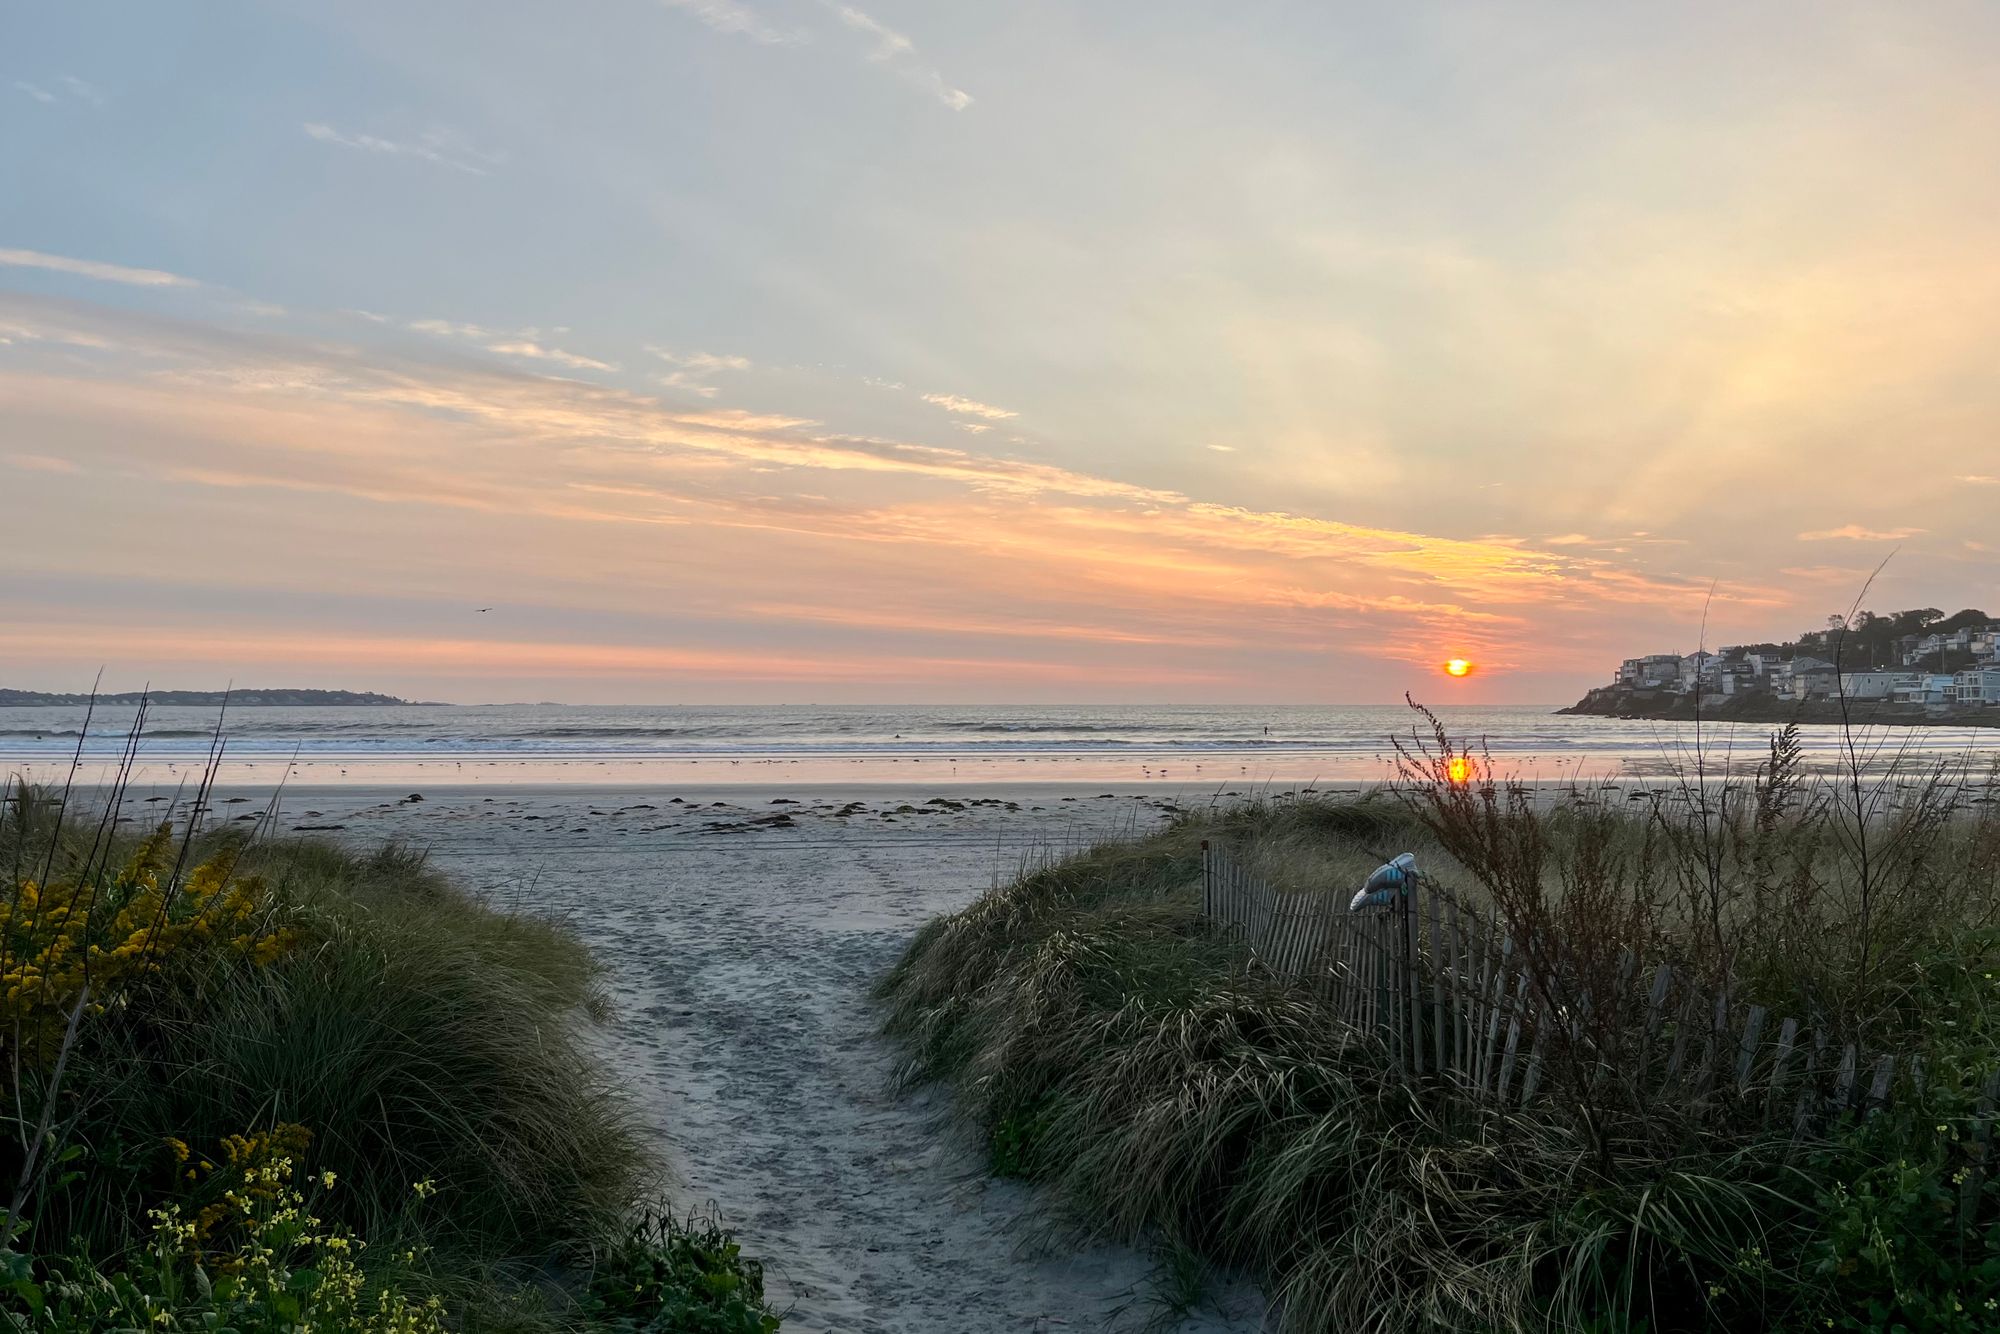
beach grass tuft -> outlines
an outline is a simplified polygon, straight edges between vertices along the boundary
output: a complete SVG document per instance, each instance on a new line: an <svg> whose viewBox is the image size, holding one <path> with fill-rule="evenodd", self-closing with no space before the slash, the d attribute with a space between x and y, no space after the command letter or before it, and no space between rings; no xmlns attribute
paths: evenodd
<svg viewBox="0 0 2000 1334"><path fill-rule="evenodd" d="M39 1328L98 1328L142 1310L161 1329L297 1319L316 1329L771 1329L758 1272L721 1228L647 1213L663 1183L658 1162L590 1046L588 1028L603 1005L595 963L569 928L532 914L496 911L434 871L421 853L395 844L361 852L314 841L189 833L166 823L142 837L83 809L80 798L13 786L0 813L0 868L12 876L7 912L9 1132L0 1137L0 1183L14 1186L15 1224L0 1309ZM643 1323L666 1304L718 1312L714 1324Z"/></svg>
<svg viewBox="0 0 2000 1334"><path fill-rule="evenodd" d="M1275 798L1183 814L1158 832L1110 843L1026 873L921 933L881 987L889 1031L904 1040L908 1081L944 1081L999 1171L1036 1180L1087 1235L1159 1244L1188 1273L1188 1257L1258 1277L1287 1331L1975 1330L1995 1327L2000 1295L2000 1196L1980 1133L1979 1087L2000 1064L1999 816L1991 774L1961 768L1892 775L1863 787L1797 769L1783 742L1739 774L1698 774L1631 796L1578 785L1554 792L1450 777L1451 743L1440 734L1415 747L1402 784L1367 799ZM1633 1095L1614 1076L1551 1073L1549 1106L1471 1108L1429 1098L1312 989L1271 974L1201 916L1201 842L1209 839L1279 888L1347 891L1388 855L1414 849L1425 871L1583 966L1631 948L1810 1014L1831 1031L1926 1054L1926 1084L1882 1113L1842 1116L1795 1141L1790 1123L1705 1121Z"/></svg>

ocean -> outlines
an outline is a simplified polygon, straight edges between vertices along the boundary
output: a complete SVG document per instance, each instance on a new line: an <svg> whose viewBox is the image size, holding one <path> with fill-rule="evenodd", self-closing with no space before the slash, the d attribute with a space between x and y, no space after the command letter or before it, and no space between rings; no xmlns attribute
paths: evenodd
<svg viewBox="0 0 2000 1334"><path fill-rule="evenodd" d="M1392 740L1425 734L1424 720L1405 706L579 706L517 704L482 706L244 707L219 718L215 709L166 706L149 710L140 742L141 781L163 781L203 762L219 724L226 742L224 780L253 782L289 772L296 783L469 782L950 782L1353 783L1386 779L1396 758ZM1691 759L1696 735L1691 724L1556 715L1551 707L1457 706L1437 711L1453 738L1489 755L1495 770L1537 781L1658 776ZM133 708L98 708L85 737L82 707L0 708L0 770L24 772L40 782L67 772L80 740L87 778L114 765L134 722ZM1970 752L1978 762L2000 757L2000 730L1887 727L1867 738L1870 763ZM1700 739L1710 758L1748 767L1766 752L1770 726L1708 724ZM1828 767L1839 759L1839 735L1832 728L1808 727L1804 737L1810 763Z"/></svg>

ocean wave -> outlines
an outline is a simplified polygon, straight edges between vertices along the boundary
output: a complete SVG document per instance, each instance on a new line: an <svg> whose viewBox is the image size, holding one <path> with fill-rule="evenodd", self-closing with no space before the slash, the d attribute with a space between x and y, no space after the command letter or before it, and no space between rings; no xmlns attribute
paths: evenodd
<svg viewBox="0 0 2000 1334"><path fill-rule="evenodd" d="M298 754L318 760L629 759L763 759L983 761L1103 759L1170 766L1235 756L1261 767L1294 755L1303 764L1389 758L1392 736L1410 736L1410 714L1402 706L1304 707L862 707L584 706L497 705L423 709L242 708L220 719L231 756L262 761ZM1687 732L1673 724L1550 715L1544 710L1494 706L1445 716L1451 731L1504 763L1567 764L1579 757L1655 757L1677 750ZM73 753L86 716L81 707L50 707L0 713L0 754L51 759ZM213 710L169 706L148 712L141 750L146 757L178 760L206 754L217 722ZM83 753L95 761L118 755L134 713L91 716ZM1709 731L1716 740L1730 730L1761 753L1768 728L1744 725ZM1821 750L1831 737L1807 732L1806 749ZM1934 739L1950 750L1964 743L1955 734ZM2000 734L1986 734L1978 744L1993 746Z"/></svg>

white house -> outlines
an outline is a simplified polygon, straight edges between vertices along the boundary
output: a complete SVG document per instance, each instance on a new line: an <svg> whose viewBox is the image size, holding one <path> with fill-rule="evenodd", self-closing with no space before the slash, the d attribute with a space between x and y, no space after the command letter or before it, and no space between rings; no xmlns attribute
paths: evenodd
<svg viewBox="0 0 2000 1334"><path fill-rule="evenodd" d="M1845 674L1840 683L1841 693L1852 700L1879 700L1892 698L1900 690L1908 690L1920 685L1923 679L1919 673L1880 671L1864 671Z"/></svg>
<svg viewBox="0 0 2000 1334"><path fill-rule="evenodd" d="M1988 707L2000 707L2000 667L1969 670L1957 673L1954 678L1956 686L1956 699L1958 703L1981 705Z"/></svg>
<svg viewBox="0 0 2000 1334"><path fill-rule="evenodd" d="M1894 702L1916 704L1932 707L1940 707L1956 701L1956 682L1952 675L1926 673L1915 675L1908 683L1895 688L1891 696Z"/></svg>

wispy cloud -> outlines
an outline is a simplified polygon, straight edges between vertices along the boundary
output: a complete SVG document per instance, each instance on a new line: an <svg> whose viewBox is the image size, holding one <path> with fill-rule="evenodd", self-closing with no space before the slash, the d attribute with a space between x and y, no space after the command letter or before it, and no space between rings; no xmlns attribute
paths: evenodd
<svg viewBox="0 0 2000 1334"><path fill-rule="evenodd" d="M573 369L584 369L610 371L617 369L615 365L558 348L546 346L524 338L487 345L487 350L499 354L549 361Z"/></svg>
<svg viewBox="0 0 2000 1334"><path fill-rule="evenodd" d="M750 359L739 355L717 354L701 351L684 353L648 344L646 350L676 369L655 377L657 383L705 398L714 398L720 390L709 378L722 371L741 372L751 369Z"/></svg>
<svg viewBox="0 0 2000 1334"><path fill-rule="evenodd" d="M922 400L953 413L974 416L996 421L1009 419L1019 416L1017 412L987 404L971 399L949 394L922 394Z"/></svg>
<svg viewBox="0 0 2000 1334"><path fill-rule="evenodd" d="M105 100L99 90L89 83L72 75L66 74L57 77L53 91L49 86L25 80L14 80L13 88L40 103L51 105L67 100L85 102L97 107L103 106Z"/></svg>
<svg viewBox="0 0 2000 1334"><path fill-rule="evenodd" d="M1977 485L2000 485L2000 476L1977 474L1956 475L1955 480L1961 483Z"/></svg>
<svg viewBox="0 0 2000 1334"><path fill-rule="evenodd" d="M54 255L25 249L0 249L0 266L35 268L99 280L145 287L194 287L199 285L195 280L168 272Z"/></svg>
<svg viewBox="0 0 2000 1334"><path fill-rule="evenodd" d="M1797 539L1803 541L1817 541L1840 540L1873 542L1888 541L1899 541L1924 532L1924 529L1912 527L1881 530L1870 529L1858 524L1849 524L1838 528L1797 533Z"/></svg>
<svg viewBox="0 0 2000 1334"><path fill-rule="evenodd" d="M496 336L496 332L474 324L430 318L409 321L407 327L414 331L442 337L459 337L475 339L483 339ZM385 317L370 315L363 312L356 312L380 323Z"/></svg>
<svg viewBox="0 0 2000 1334"><path fill-rule="evenodd" d="M859 9L827 0L828 5L846 26L872 38L875 44L867 56L870 61L890 69L952 110L963 110L975 100L970 94L950 84L936 68L923 60L911 38L890 28Z"/></svg>
<svg viewBox="0 0 2000 1334"><path fill-rule="evenodd" d="M483 176L505 161L504 155L484 152L473 147L457 132L440 127L429 128L414 140L394 140L367 134L348 133L321 122L307 122L302 127L305 134L316 141L383 155L414 158L469 174Z"/></svg>
<svg viewBox="0 0 2000 1334"><path fill-rule="evenodd" d="M689 14L710 28L723 33L741 36L766 45L792 45L806 40L804 32L797 29L784 29L773 25L755 10L738 0L661 0L665 7Z"/></svg>
<svg viewBox="0 0 2000 1334"><path fill-rule="evenodd" d="M8 463L15 468L30 471L64 474L76 474L82 470L72 461L45 455L17 453L5 456Z"/></svg>
<svg viewBox="0 0 2000 1334"><path fill-rule="evenodd" d="M405 326L412 331L439 337L463 339L474 343L492 353L554 363L575 370L616 371L618 365L547 344L542 330L532 327L515 330L499 330L471 323L432 318L409 320ZM357 315L374 323L392 323L387 317L363 311L353 311Z"/></svg>

